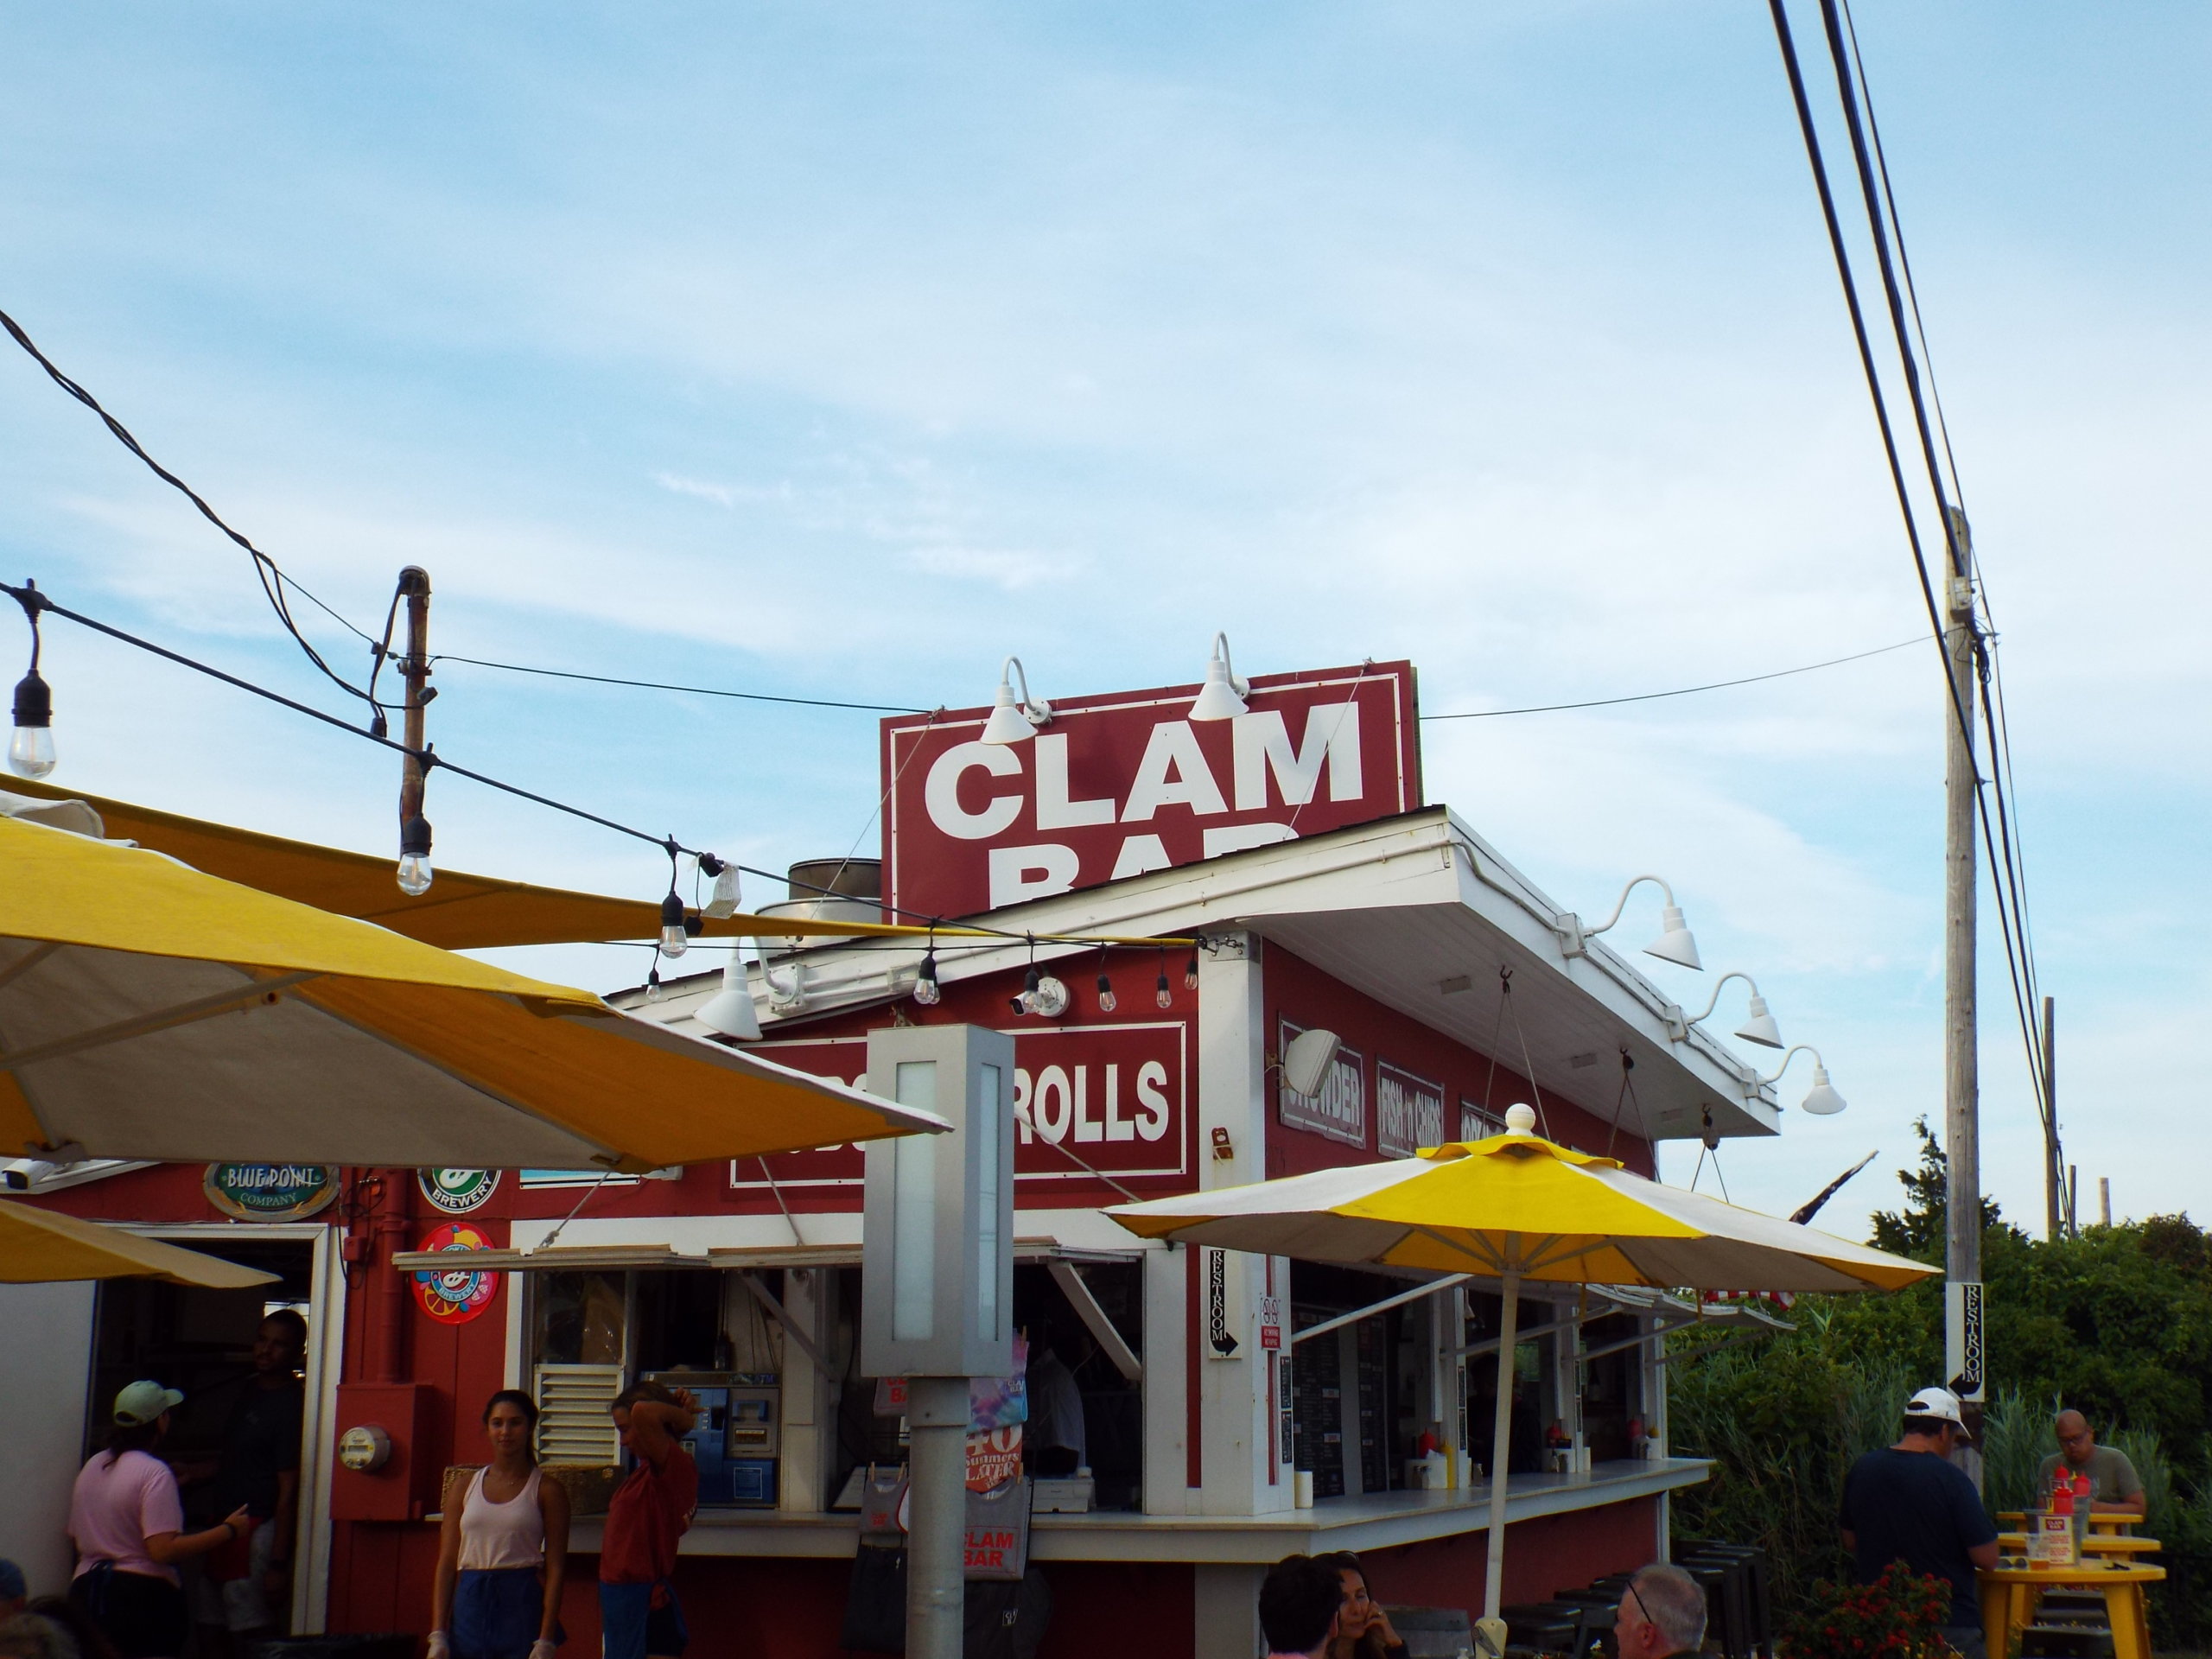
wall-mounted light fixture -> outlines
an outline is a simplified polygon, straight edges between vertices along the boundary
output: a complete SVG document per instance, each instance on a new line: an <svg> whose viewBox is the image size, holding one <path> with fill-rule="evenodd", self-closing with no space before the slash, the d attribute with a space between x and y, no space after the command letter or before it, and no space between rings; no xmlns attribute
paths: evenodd
<svg viewBox="0 0 2212 1659"><path fill-rule="evenodd" d="M982 743L1003 746L1027 741L1052 718L1050 703L1032 696L1027 683L1026 671L1018 657L1006 658L993 707L979 737ZM1011 683L1017 677L1020 683L1020 697L1017 702Z"/></svg>
<svg viewBox="0 0 2212 1659"><path fill-rule="evenodd" d="M1778 1082L1796 1052L1811 1053L1815 1062L1812 1086L1800 1103L1802 1109L1812 1115L1825 1116L1839 1114L1847 1109L1847 1102L1831 1084L1828 1072L1818 1050L1811 1046L1800 1044L1791 1046L1784 1054L1780 1067L1770 1076L1760 1077L1753 1071L1746 1093L1755 1097L1758 1089Z"/></svg>
<svg viewBox="0 0 2212 1659"><path fill-rule="evenodd" d="M1784 1046L1778 1027L1751 976L1739 970L1731 970L1715 984L1713 998L1701 1014L1681 1019L1679 1009L1669 1009L1669 1033L1676 1041L1688 1041L1689 1028L1709 1018L1716 1010L1722 990L1731 980L1742 980L1750 988L1748 1013L1745 1022L1733 1034L1745 1041L1777 1050Z"/></svg>
<svg viewBox="0 0 2212 1659"><path fill-rule="evenodd" d="M1643 882L1658 884L1664 896L1661 936L1643 947L1645 953L1689 969L1701 970L1702 966L1694 938L1687 928L1681 909L1675 902L1669 884L1657 875L1644 874L1631 880L1625 887L1612 914L1602 925L1586 929L1576 914L1563 912L1554 925L1565 955L1571 957L1585 954L1588 939L1609 931L1619 922L1630 896Z"/></svg>
<svg viewBox="0 0 2212 1659"><path fill-rule="evenodd" d="M1250 694L1249 682L1234 675L1226 634L1217 632L1200 692L1191 705L1187 718L1197 722L1231 719L1248 711L1244 699Z"/></svg>

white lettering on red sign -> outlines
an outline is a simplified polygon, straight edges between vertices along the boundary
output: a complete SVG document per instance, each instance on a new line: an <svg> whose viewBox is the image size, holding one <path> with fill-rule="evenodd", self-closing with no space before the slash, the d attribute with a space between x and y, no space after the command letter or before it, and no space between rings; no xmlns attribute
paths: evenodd
<svg viewBox="0 0 2212 1659"><path fill-rule="evenodd" d="M1084 1163L1122 1182L1157 1180L1161 1192L1191 1186L1195 1158L1189 1102L1188 1027L1178 1020L1122 1025L1016 1028L1013 1105L1016 1193L1045 1192L1058 1183L1094 1181ZM833 1077L866 1089L867 1039L854 1037L760 1042L749 1049L810 1075ZM864 1155L856 1145L769 1155L766 1168L778 1187L859 1186L864 1179ZM730 1165L733 1188L767 1190L761 1160L749 1157ZM1057 1149L1062 1146L1077 1153L1083 1163Z"/></svg>
<svg viewBox="0 0 2212 1659"><path fill-rule="evenodd" d="M986 710L887 720L882 726L887 899L916 915L963 916L1395 814L1421 804L1418 736L1412 666L1398 663L1255 678L1244 715L1225 721L1192 722L1185 717L1196 687L1054 701L1052 722L1025 744L999 746L977 740Z"/></svg>
<svg viewBox="0 0 2212 1659"><path fill-rule="evenodd" d="M1435 1147L1443 1143L1444 1090L1441 1085L1427 1081L1388 1063L1378 1060L1376 1070L1376 1109L1378 1151L1386 1157L1410 1157L1420 1147Z"/></svg>

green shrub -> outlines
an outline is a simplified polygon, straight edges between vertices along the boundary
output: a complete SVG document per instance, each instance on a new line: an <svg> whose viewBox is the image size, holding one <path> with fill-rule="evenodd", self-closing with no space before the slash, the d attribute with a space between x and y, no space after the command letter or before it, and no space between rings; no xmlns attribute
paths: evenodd
<svg viewBox="0 0 2212 1659"><path fill-rule="evenodd" d="M1873 1583L1859 1586L1820 1581L1783 1630L1780 1647L1783 1659L1940 1659L1950 1651L1942 1632L1953 1603L1952 1586L1942 1579L1916 1575L1902 1562L1895 1562Z"/></svg>

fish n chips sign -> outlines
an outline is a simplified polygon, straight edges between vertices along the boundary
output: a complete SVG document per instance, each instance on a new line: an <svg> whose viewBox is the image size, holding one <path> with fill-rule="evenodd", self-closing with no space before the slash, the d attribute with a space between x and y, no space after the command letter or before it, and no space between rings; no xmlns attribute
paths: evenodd
<svg viewBox="0 0 2212 1659"><path fill-rule="evenodd" d="M985 708L886 719L882 727L887 899L910 915L957 918L1397 814L1421 805L1414 668L1403 662L1252 678L1245 714L1221 721L1188 719L1197 685L1052 701L1052 719L1027 741L1002 746L980 741Z"/></svg>

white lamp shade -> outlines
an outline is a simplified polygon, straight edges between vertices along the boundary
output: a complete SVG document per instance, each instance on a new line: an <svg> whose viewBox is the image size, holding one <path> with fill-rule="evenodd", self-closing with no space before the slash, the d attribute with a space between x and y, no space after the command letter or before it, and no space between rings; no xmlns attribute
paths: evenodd
<svg viewBox="0 0 2212 1659"><path fill-rule="evenodd" d="M1208 661L1203 688L1189 709L1188 719L1197 721L1229 720L1247 712L1247 705L1231 681L1228 664L1217 656Z"/></svg>
<svg viewBox="0 0 2212 1659"><path fill-rule="evenodd" d="M696 1020L720 1034L741 1040L758 1040L762 1033L743 964L734 955L723 969L722 988L692 1015Z"/></svg>
<svg viewBox="0 0 2212 1659"><path fill-rule="evenodd" d="M1830 1084L1828 1074L1824 1066L1815 1065L1812 1087L1801 1103L1803 1109L1809 1114L1823 1116L1838 1114L1846 1109L1847 1103Z"/></svg>
<svg viewBox="0 0 2212 1659"><path fill-rule="evenodd" d="M1685 925L1683 912L1680 907L1669 905L1662 911L1662 932L1660 938L1644 947L1645 953L1694 970L1701 970L1702 965L1694 938Z"/></svg>
<svg viewBox="0 0 2212 1659"><path fill-rule="evenodd" d="M1750 1000L1749 1014L1743 1025L1738 1027L1734 1034L1746 1042L1779 1050L1784 1046L1777 1021L1773 1019L1764 997L1753 994Z"/></svg>
<svg viewBox="0 0 2212 1659"><path fill-rule="evenodd" d="M1034 728L1016 702L1011 686L1002 680L997 690L994 708L982 729L980 741L987 744L1010 745L1027 741L1034 734Z"/></svg>

